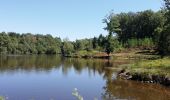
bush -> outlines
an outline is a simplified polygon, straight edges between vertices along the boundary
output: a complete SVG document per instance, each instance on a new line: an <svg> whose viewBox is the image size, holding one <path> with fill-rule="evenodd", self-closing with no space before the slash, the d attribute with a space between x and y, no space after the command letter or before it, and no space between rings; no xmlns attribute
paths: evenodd
<svg viewBox="0 0 170 100"><path fill-rule="evenodd" d="M154 43L152 39L153 38L146 38L142 39L128 39L128 40L125 45L125 47L132 48L136 48L149 49L153 49L151 48L155 47Z"/></svg>

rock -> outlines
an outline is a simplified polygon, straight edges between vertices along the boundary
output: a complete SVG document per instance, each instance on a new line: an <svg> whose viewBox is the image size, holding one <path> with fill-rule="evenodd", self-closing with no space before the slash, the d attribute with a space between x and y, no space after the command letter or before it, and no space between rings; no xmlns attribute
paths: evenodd
<svg viewBox="0 0 170 100"><path fill-rule="evenodd" d="M123 69L119 71L118 74L119 75L125 72L125 69Z"/></svg>
<svg viewBox="0 0 170 100"><path fill-rule="evenodd" d="M165 86L170 86L170 77L165 77L165 79L163 83Z"/></svg>
<svg viewBox="0 0 170 100"><path fill-rule="evenodd" d="M121 78L128 80L132 78L131 74L128 72L127 73L124 69L118 72L118 76Z"/></svg>

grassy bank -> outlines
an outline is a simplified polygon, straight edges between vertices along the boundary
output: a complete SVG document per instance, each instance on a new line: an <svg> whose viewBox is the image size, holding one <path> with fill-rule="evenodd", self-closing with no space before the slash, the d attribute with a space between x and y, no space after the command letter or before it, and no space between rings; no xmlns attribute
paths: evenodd
<svg viewBox="0 0 170 100"><path fill-rule="evenodd" d="M80 58L108 58L109 56L104 52L97 51L93 50L88 51L86 50L80 50L82 51L77 51L77 52L67 56L67 57Z"/></svg>
<svg viewBox="0 0 170 100"><path fill-rule="evenodd" d="M164 75L166 75L170 77L170 58L167 57L167 58L158 59L154 60L142 60L139 62L132 64L130 64L127 68L127 70L131 72L132 73L144 73L148 74L161 75L159 74Z"/></svg>
<svg viewBox="0 0 170 100"><path fill-rule="evenodd" d="M135 59L137 60L133 63L131 63L126 65L122 65L119 67L123 67L122 68L127 70L128 72L135 73L145 73L145 74L164 75L170 76L170 57L166 57L162 58L158 55L153 54L155 53L149 52L147 50L147 54L146 51L131 51L133 52L125 53L118 53L113 55L115 56L119 59Z"/></svg>
<svg viewBox="0 0 170 100"><path fill-rule="evenodd" d="M119 59L157 59L161 57L158 55L157 56L157 52L153 50L141 50L138 48L134 49L134 48L130 49L124 49L123 51L115 53L113 53L113 56Z"/></svg>
<svg viewBox="0 0 170 100"><path fill-rule="evenodd" d="M170 57L166 57L162 58L159 56L152 53L144 53L134 52L135 51L128 53L118 53L114 55L118 57L118 59L124 58L122 59L138 59L134 62L129 64L121 65L120 66L122 70L119 72L119 76L124 78L125 79L135 80L140 81L154 83L166 84L166 85L170 86Z"/></svg>

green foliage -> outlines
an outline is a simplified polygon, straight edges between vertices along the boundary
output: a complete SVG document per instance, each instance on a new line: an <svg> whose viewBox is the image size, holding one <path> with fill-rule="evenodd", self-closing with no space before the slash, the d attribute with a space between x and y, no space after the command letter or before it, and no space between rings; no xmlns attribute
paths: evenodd
<svg viewBox="0 0 170 100"><path fill-rule="evenodd" d="M164 59L149 60L142 60L139 62L138 62L131 64L130 65L128 68L128 70L134 73L144 73L149 74L158 75L162 74L170 76L168 75L170 75L169 70L170 72L170 64L169 60L170 60L169 58L162 58Z"/></svg>
<svg viewBox="0 0 170 100"><path fill-rule="evenodd" d="M97 49L98 47L98 42L96 37L94 37L92 41L92 45L94 49Z"/></svg>
<svg viewBox="0 0 170 100"><path fill-rule="evenodd" d="M170 54L170 0L164 0L165 2L165 9L155 12L151 10L147 10L139 12L133 12L116 14L112 13L104 19L103 18L103 22L107 25L104 29L108 31L109 34L107 36L99 35L99 37L96 37L88 39L81 39L74 41L69 41L67 40L61 41L61 39L57 37L55 38L48 34L46 35L39 35L41 34L34 35L30 33L24 34L20 34L12 32L6 33L4 32L0 33L0 54L56 54L61 53L65 56L71 56L69 55L80 53L79 51L84 51L89 52L93 51L106 52L108 55L113 52L117 52L122 50L124 48L132 48L149 49L153 49L158 48L159 52L162 54Z"/></svg>
<svg viewBox="0 0 170 100"><path fill-rule="evenodd" d="M98 45L99 47L96 49L100 51L104 51L104 50L106 43L106 38L101 34L100 34L97 40L98 41Z"/></svg>
<svg viewBox="0 0 170 100"><path fill-rule="evenodd" d="M159 47L159 51L161 55L169 55L170 53L170 31L168 27L167 29L163 31L160 38Z"/></svg>
<svg viewBox="0 0 170 100"><path fill-rule="evenodd" d="M154 45L154 43L152 39L152 38L136 39L135 38L133 39L128 39L128 40L125 46L129 48L135 48L148 49L152 49Z"/></svg>
<svg viewBox="0 0 170 100"><path fill-rule="evenodd" d="M38 35L40 34L34 35L30 33L25 34L21 34L21 35L17 33L11 32L7 33L3 32L1 33L0 34L0 54L52 54L61 53L60 48L61 42L60 38L54 38L50 35Z"/></svg>
<svg viewBox="0 0 170 100"><path fill-rule="evenodd" d="M113 34L109 34L106 38L107 38L106 41L106 45L105 50L108 55L115 50L116 46L118 45L116 41L115 43L116 39L111 35Z"/></svg>
<svg viewBox="0 0 170 100"><path fill-rule="evenodd" d="M101 53L99 51L93 50L88 51L86 50L81 50L75 53L79 56L96 56L94 55Z"/></svg>
<svg viewBox="0 0 170 100"><path fill-rule="evenodd" d="M61 51L63 56L70 56L74 51L74 47L73 43L67 40L67 39L65 40L64 40L63 44L62 42Z"/></svg>
<svg viewBox="0 0 170 100"><path fill-rule="evenodd" d="M160 48L158 49L162 52L168 52L170 51L169 42L170 38L169 33L170 33L169 28L170 30L170 24L168 24L170 21L170 13L169 0L163 0L166 2L165 5L167 10L164 10L164 9L157 12L155 12L151 10L147 10L135 13L131 12L127 13L113 14L112 12L109 16L104 19L104 24L105 22L106 26L104 29L108 31L109 35L114 33L117 37L119 41L119 47L121 47L120 43L121 44L126 48L136 48L147 49L151 49ZM110 41L111 40L107 40L106 44L104 44L108 47L106 51L112 51L111 48L112 47L108 45L112 45L108 41ZM166 23L166 27L165 25Z"/></svg>
<svg viewBox="0 0 170 100"><path fill-rule="evenodd" d="M126 43L127 47L132 48L134 48L138 46L138 40L136 39L128 39L127 44Z"/></svg>
<svg viewBox="0 0 170 100"><path fill-rule="evenodd" d="M116 15L112 13L109 15L109 16L104 19L103 18L103 23L106 23L107 27L103 28L109 32L109 34L115 33L119 33L121 31L120 26L120 24L118 18L120 18ZM114 17L113 18L113 16L114 16Z"/></svg>
<svg viewBox="0 0 170 100"><path fill-rule="evenodd" d="M158 12L154 12L150 10L145 10L147 11L144 11L136 13L131 12L127 13L113 14L109 15L109 17L105 19L106 27L105 29L110 33L116 33L116 35L118 36L119 42L120 40L123 44L125 43L130 39L134 38L134 39L138 38L136 39L150 38L154 38L154 35L159 34L162 29L164 22L163 12L159 11ZM132 42L134 43L133 40Z"/></svg>
<svg viewBox="0 0 170 100"><path fill-rule="evenodd" d="M85 39L77 40L71 44L74 44L74 49L76 54L80 56L93 56L97 54L95 53L106 52L108 55L113 52L117 52L121 50L123 48L121 44L116 37L111 34L106 36L100 35L98 36L100 37L95 37L91 39Z"/></svg>
<svg viewBox="0 0 170 100"><path fill-rule="evenodd" d="M165 14L166 20L164 27L164 29L161 34L159 44L159 51L161 55L170 55L170 0L164 0L165 4L165 8L166 10Z"/></svg>
<svg viewBox="0 0 170 100"><path fill-rule="evenodd" d="M76 40L75 44L74 42L74 47L76 51L83 50L88 50L86 51L93 49L94 40L92 39L82 39L80 40ZM97 45L97 44L96 43L96 45Z"/></svg>

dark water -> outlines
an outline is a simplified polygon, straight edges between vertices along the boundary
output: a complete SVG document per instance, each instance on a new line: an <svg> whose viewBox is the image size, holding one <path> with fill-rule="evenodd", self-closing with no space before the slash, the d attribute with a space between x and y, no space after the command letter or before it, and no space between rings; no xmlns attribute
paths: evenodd
<svg viewBox="0 0 170 100"><path fill-rule="evenodd" d="M106 60L82 59L66 59L56 56L47 56L43 55L41 56L0 56L0 95L5 97L9 100L76 100L74 96L72 96L72 92L76 87L79 92L84 98L84 100L94 100L95 97L99 100L170 100L170 89L159 85L153 84L144 84L137 82L132 81L128 81L116 79L116 71L107 67L112 67L115 69L117 69L119 65L131 62L127 60L114 60L110 61Z"/></svg>

